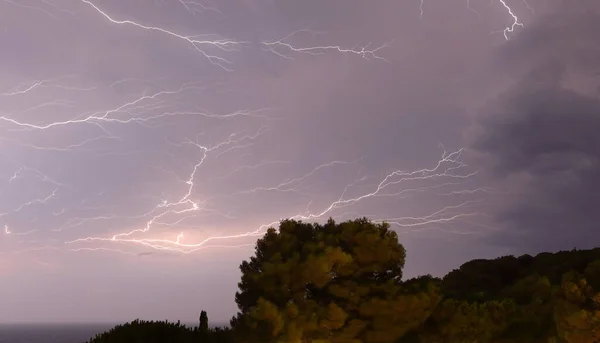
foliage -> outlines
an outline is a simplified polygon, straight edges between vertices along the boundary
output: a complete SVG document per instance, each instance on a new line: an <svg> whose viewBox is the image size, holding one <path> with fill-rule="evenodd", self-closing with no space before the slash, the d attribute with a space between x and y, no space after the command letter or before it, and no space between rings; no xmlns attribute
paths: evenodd
<svg viewBox="0 0 600 343"><path fill-rule="evenodd" d="M199 330L203 332L208 332L209 327L208 326L208 319L207 312L205 311L201 311L200 317L199 320Z"/></svg>
<svg viewBox="0 0 600 343"><path fill-rule="evenodd" d="M326 340L330 342L384 342L398 338L423 323L440 300L439 290L433 285L425 284L419 292L410 287L403 287L401 280L405 257L405 250L398 242L396 233L390 230L387 224L375 224L363 218L338 224L330 219L325 225L311 224L289 220L281 222L279 230L269 229L265 236L257 242L255 256L241 264L242 277L236 299L240 311L232 323L245 339L263 342L289 342Z"/></svg>
<svg viewBox="0 0 600 343"><path fill-rule="evenodd" d="M558 340L569 343L590 342L600 342L600 293L588 284L587 280L577 273L570 273L565 275L558 294L557 301L554 311L554 317L557 328Z"/></svg>
<svg viewBox="0 0 600 343"><path fill-rule="evenodd" d="M172 323L165 321L150 321L134 320L132 322L117 326L106 332L98 335L87 343L229 343L233 342L231 331L226 328L215 328L203 330L199 327L192 328L184 326L180 322Z"/></svg>
<svg viewBox="0 0 600 343"><path fill-rule="evenodd" d="M465 263L460 268L449 273L443 278L441 284L443 300L423 327L403 338L401 342L449 342L506 343L510 342L555 343L600 343L600 267L600 249L566 251L555 253L543 253L534 257L527 255L519 257L507 256L492 260L476 260Z"/></svg>
<svg viewBox="0 0 600 343"><path fill-rule="evenodd" d="M473 260L450 272L442 280L427 276L401 281L405 250L397 241L397 237L386 224L375 224L364 219L337 224L331 220L324 225L290 221L282 221L278 231L271 229L257 242L255 256L241 264L242 277L236 299L240 311L231 323L240 342L384 342L460 343L550 342L587 343L600 342L600 249L563 251L556 253L543 253L536 256L506 256L491 260Z"/></svg>
<svg viewBox="0 0 600 343"><path fill-rule="evenodd" d="M188 328L177 323L135 321L115 328L93 339L90 343L152 343L169 342L310 343L553 343L600 343L600 249L563 251L516 257L506 256L491 260L477 260L469 261L440 279L428 275L406 280L401 278L406 254L397 236L386 223L376 224L364 218L337 224L332 219L322 225L289 220L281 221L278 231L272 228L257 242L254 256L240 265L242 276L235 298L240 312L231 320L231 329L208 329L208 315L202 311L198 328Z"/></svg>

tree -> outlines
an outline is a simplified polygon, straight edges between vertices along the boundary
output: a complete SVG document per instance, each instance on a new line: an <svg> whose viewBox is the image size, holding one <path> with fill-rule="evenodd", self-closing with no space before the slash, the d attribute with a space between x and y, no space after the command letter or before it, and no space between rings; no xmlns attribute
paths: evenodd
<svg viewBox="0 0 600 343"><path fill-rule="evenodd" d="M202 332L208 332L208 319L207 312L202 310L199 319L199 330Z"/></svg>
<svg viewBox="0 0 600 343"><path fill-rule="evenodd" d="M272 228L257 242L254 256L240 265L242 276L236 298L239 312L230 324L248 341L273 342L316 342L325 340L329 342L393 342L410 330L423 323L440 300L437 289L433 286L423 293L403 288L401 280L406 253L395 232L391 231L387 223L375 224L364 218L337 224L331 219L324 225L288 220L282 221L278 231Z"/></svg>
<svg viewBox="0 0 600 343"><path fill-rule="evenodd" d="M179 322L173 323L166 321L152 321L134 320L132 322L117 326L103 333L97 335L92 339L87 342L92 343L233 343L231 332L228 328L213 328L206 331L201 331L196 328L189 328Z"/></svg>
<svg viewBox="0 0 600 343"><path fill-rule="evenodd" d="M509 326L516 312L515 304L511 300L493 301L489 301L481 303L464 301L451 299L447 299L441 303L433 314L431 320L435 329L427 331L423 336L422 342L473 342L482 343L493 342L495 338L501 335Z"/></svg>
<svg viewBox="0 0 600 343"><path fill-rule="evenodd" d="M511 316L511 325L504 334L504 338L509 342L548 342L549 338L555 335L555 327L553 315L555 303L555 289L547 277L542 277L536 274L533 274L519 280L512 285L507 287L502 292L501 299L510 299L515 302L518 306L515 313Z"/></svg>
<svg viewBox="0 0 600 343"><path fill-rule="evenodd" d="M577 273L571 271L564 276L554 313L558 338L556 341L561 341L571 343L587 343L600 342L600 293L595 290L588 284L587 280ZM592 268L596 267L598 265L593 265Z"/></svg>

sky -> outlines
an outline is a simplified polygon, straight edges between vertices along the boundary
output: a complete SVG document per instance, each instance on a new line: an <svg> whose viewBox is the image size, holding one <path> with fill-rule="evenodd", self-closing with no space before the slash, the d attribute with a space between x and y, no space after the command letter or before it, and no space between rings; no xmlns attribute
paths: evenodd
<svg viewBox="0 0 600 343"><path fill-rule="evenodd" d="M234 296L239 278L238 265L253 254L255 240L284 217L321 223L331 217L339 221L363 217L390 223L407 250L406 277L428 274L440 276L470 259L598 246L600 192L600 46L600 5L597 1L521 0L294 1L254 0L206 1L160 0L2 0L0 6L0 257L0 322L122 322L138 318L195 321L201 309L207 310L212 323L226 322L236 311Z"/></svg>

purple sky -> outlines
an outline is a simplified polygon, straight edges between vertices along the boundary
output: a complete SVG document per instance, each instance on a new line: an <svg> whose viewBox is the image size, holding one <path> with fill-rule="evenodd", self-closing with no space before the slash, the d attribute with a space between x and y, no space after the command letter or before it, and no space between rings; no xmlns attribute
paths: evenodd
<svg viewBox="0 0 600 343"><path fill-rule="evenodd" d="M225 322L237 311L233 299L239 277L238 264L253 253L253 244L267 226L289 217L313 221L344 220L362 216L390 222L407 249L406 275L442 274L472 258L599 245L600 161L600 54L600 4L594 0L571 2L552 0L458 0L306 1L232 0L221 3L156 0L2 0L0 8L0 224L0 322L120 322L138 318L195 321L201 309L206 309L212 322ZM515 26L506 39L502 30Z"/></svg>

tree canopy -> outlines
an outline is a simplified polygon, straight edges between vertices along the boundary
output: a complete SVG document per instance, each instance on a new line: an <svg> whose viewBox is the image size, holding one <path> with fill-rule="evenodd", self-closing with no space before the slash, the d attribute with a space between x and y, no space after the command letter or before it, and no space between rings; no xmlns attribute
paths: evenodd
<svg viewBox="0 0 600 343"><path fill-rule="evenodd" d="M396 236L386 223L373 223L365 218L339 223L329 220L325 225L289 220L281 221L278 231L271 227L256 244L254 256L240 265L242 274L235 297L239 312L231 321L231 329L208 329L208 314L202 310L198 328L188 328L178 323L133 321L96 337L91 343L185 343L189 342L286 343L372 343L600 343L600 249L567 251L469 261L440 279L428 275L406 280L401 277L407 253Z"/></svg>
<svg viewBox="0 0 600 343"><path fill-rule="evenodd" d="M395 233L386 223L376 224L366 219L359 219L338 224L331 220L323 225L290 220L282 221L278 231L270 228L265 236L257 242L255 256L241 264L242 278L235 298L240 311L232 323L238 330L247 331L244 336L262 342L293 342L306 341L351 342L385 342L399 338L408 331L422 324L439 301L439 297L432 284L427 286L420 292L412 292L401 284L406 254Z"/></svg>

